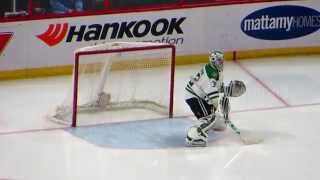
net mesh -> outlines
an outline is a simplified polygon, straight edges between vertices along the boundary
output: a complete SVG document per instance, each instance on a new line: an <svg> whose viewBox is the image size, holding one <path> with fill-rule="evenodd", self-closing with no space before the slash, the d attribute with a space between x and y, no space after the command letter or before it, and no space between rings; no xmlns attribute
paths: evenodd
<svg viewBox="0 0 320 180"><path fill-rule="evenodd" d="M147 43L121 43L110 43L87 47L79 49L74 53L79 54L78 64L73 71L71 87L62 103L57 106L51 118L59 122L70 124L74 117L72 115L75 110L74 104L75 92L77 96L77 109L76 113L77 121L90 121L99 122L99 119L111 118L110 114L115 111L133 109L142 109L151 111L159 115L166 116L170 115L170 96L172 96L171 80L173 72L172 63L172 48L163 44ZM135 118L140 118L135 115ZM87 114L83 116L80 114Z"/></svg>

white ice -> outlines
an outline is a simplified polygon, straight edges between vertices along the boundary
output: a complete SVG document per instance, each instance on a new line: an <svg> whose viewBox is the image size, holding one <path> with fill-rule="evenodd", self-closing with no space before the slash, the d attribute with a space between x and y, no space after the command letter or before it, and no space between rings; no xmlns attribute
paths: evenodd
<svg viewBox="0 0 320 180"><path fill-rule="evenodd" d="M240 180L280 180L287 179L294 180L319 179L318 167L320 160L320 123L319 119L320 111L320 56L298 56L245 60L238 62L226 62L224 75L225 81L236 79L243 80L247 86L247 93L242 97L232 99L232 121L239 127L241 131L264 140L262 143L248 146L243 144L230 128L223 132L211 133L208 147L202 148L188 148L183 145L186 128L192 124L192 115L183 99L184 85L189 76L200 68L201 64L177 67L175 89L175 100L174 109L176 117L172 120L162 119L125 122L125 121L104 122L98 125L84 126L74 129L48 121L45 117L49 109L65 95L65 88L69 86L69 78L56 77L0 82L0 179L60 180L85 180L90 179L135 180L193 180L197 179ZM122 116L132 116L133 113L126 112Z"/></svg>

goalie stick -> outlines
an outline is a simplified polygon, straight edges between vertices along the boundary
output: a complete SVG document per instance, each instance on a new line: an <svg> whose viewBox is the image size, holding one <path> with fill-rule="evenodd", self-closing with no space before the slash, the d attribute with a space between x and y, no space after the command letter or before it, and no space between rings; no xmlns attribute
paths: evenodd
<svg viewBox="0 0 320 180"><path fill-rule="evenodd" d="M242 142L246 145L258 144L263 141L261 140L263 139L257 139L259 138L253 137L245 136L232 122L229 117L230 109L230 105L229 98L226 96L225 95L222 99L221 103L223 114L225 121L226 124L238 135Z"/></svg>

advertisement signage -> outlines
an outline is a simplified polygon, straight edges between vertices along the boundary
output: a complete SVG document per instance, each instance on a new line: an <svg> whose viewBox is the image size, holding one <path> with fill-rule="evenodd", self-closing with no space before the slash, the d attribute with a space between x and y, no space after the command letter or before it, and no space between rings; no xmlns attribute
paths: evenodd
<svg viewBox="0 0 320 180"><path fill-rule="evenodd" d="M320 20L320 1L284 1L280 2L273 2L218 6L144 12L75 17L16 22L0 23L0 71L66 66L74 63L74 51L79 48L106 42L124 41L133 42L157 42L174 44L177 48L177 56L191 56L207 54L210 50L215 49L227 52L234 51L242 51L259 49L294 48L320 46L319 36Z"/></svg>
<svg viewBox="0 0 320 180"><path fill-rule="evenodd" d="M266 40L285 40L302 37L306 36L317 31L320 27L320 13L312 8L302 6L290 5L281 5L279 6L273 6L257 10L247 16L242 20L241 25L241 30L247 35L254 38Z"/></svg>

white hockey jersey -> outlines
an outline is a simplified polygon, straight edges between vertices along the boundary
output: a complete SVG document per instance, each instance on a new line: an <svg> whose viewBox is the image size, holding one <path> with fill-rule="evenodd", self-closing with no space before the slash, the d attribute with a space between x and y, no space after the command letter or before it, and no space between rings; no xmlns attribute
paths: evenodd
<svg viewBox="0 0 320 180"><path fill-rule="evenodd" d="M218 106L219 94L220 89L223 85L223 80L222 73L219 73L218 69L216 67L209 65L211 64L206 64L202 69L193 76L190 79L185 89L186 93L185 94L185 99L194 98L194 97L204 99L208 104L212 104L216 107Z"/></svg>

